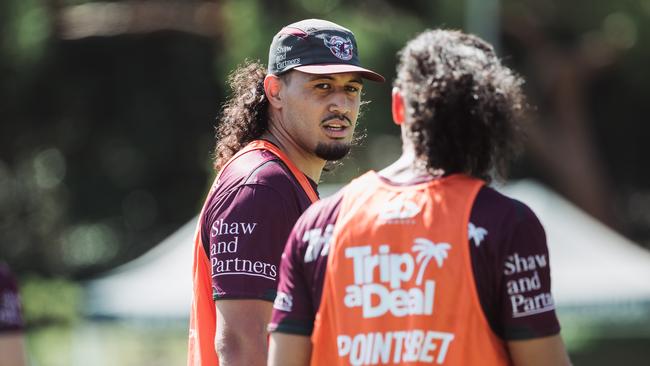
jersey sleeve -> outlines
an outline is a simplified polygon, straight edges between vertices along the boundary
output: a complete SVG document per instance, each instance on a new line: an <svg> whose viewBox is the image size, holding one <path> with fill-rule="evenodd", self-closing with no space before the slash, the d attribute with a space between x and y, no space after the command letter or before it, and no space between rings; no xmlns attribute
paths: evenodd
<svg viewBox="0 0 650 366"><path fill-rule="evenodd" d="M282 256L280 267L280 279L271 322L269 326L269 331L277 331L285 333L304 335L310 335L313 328L312 298L305 274L301 246L302 242L301 237L305 233L304 225L299 225L292 231Z"/></svg>
<svg viewBox="0 0 650 366"><path fill-rule="evenodd" d="M269 186L258 184L241 186L229 192L222 200L221 209L214 212L206 223L209 227L209 251L212 273L213 296L215 300L232 299L257 299L273 301L275 297L280 258L287 237L300 212L288 205L284 196L277 190Z"/></svg>
<svg viewBox="0 0 650 366"><path fill-rule="evenodd" d="M499 317L504 340L518 340L529 339L553 335L559 333L560 329L555 310L555 305L551 290L551 272L548 249L544 229L536 216L527 206L515 200L515 220L516 224L512 230L506 246L501 258L501 279L498 287L500 303L500 312Z"/></svg>
<svg viewBox="0 0 650 366"><path fill-rule="evenodd" d="M277 296L274 305L271 321L268 328L269 331L310 336L313 330L314 320L320 304L331 237L340 207L342 195L339 193L315 203L298 220L289 237L280 263L280 277Z"/></svg>

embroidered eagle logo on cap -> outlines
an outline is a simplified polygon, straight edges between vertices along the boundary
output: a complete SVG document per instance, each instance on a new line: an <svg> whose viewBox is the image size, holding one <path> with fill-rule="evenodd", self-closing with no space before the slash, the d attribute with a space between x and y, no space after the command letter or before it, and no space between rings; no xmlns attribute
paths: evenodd
<svg viewBox="0 0 650 366"><path fill-rule="evenodd" d="M353 55L353 46L352 41L348 38L345 39L339 36L333 36L328 39L324 38L324 43L331 51L336 57L342 60L348 60L352 59Z"/></svg>

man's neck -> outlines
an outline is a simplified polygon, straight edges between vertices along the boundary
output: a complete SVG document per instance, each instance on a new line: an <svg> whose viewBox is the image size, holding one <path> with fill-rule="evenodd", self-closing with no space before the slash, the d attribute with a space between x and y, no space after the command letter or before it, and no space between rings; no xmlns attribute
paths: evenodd
<svg viewBox="0 0 650 366"><path fill-rule="evenodd" d="M424 177L432 178L436 177L428 171L426 167L426 163L416 156L414 150L410 144L404 144L403 148L403 152L399 159L377 173L386 178L392 182L400 184L409 183L416 181L421 181Z"/></svg>
<svg viewBox="0 0 650 366"><path fill-rule="evenodd" d="M261 138L269 141L280 148L297 168L313 181L317 183L320 181L320 177L326 161L317 157L313 153L306 151L298 145L295 141L285 134L269 126L269 130L262 135Z"/></svg>

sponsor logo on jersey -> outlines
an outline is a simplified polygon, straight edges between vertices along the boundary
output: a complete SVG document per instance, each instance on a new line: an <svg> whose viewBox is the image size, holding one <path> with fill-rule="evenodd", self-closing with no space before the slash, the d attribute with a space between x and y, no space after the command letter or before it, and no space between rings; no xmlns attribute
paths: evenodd
<svg viewBox="0 0 650 366"><path fill-rule="evenodd" d="M469 222L468 227L468 238L473 241L475 246L479 247L481 243L485 238L488 234L488 231L484 228L475 226L472 222Z"/></svg>
<svg viewBox="0 0 650 366"><path fill-rule="evenodd" d="M325 46L329 48L332 53L338 58L346 61L352 59L353 55L353 46L352 41L348 38L343 38L339 36L333 36L328 39L325 37L324 42Z"/></svg>
<svg viewBox="0 0 650 366"><path fill-rule="evenodd" d="M345 306L350 308L361 307L363 318L373 318L385 315L389 312L394 316L401 317L412 315L432 314L434 305L435 281L431 279L424 279L424 273L432 259L438 266L442 267L451 247L448 243L436 243L424 238L416 238L412 246L412 252L400 253L391 253L389 244L384 244L379 246L376 253L372 253L372 246L363 246L349 247L345 249L345 257L353 261L354 284L347 286L344 301ZM404 282L413 282L415 286L407 289L402 288Z"/></svg>
<svg viewBox="0 0 650 366"><path fill-rule="evenodd" d="M394 199L383 206L381 211L379 214L379 219L392 224L414 224L415 222L414 217L420 213L421 209L417 204L409 200L397 197L399 198Z"/></svg>
<svg viewBox="0 0 650 366"><path fill-rule="evenodd" d="M330 242L335 225L329 224L324 228L316 228L306 231L303 235L302 242L308 243L304 258L304 262L307 263L314 261L319 256L327 256L329 252Z"/></svg>
<svg viewBox="0 0 650 366"><path fill-rule="evenodd" d="M253 231L257 225L257 223L248 223L240 222L226 223L223 219L219 219L214 222L211 229L211 237L215 237L221 235L239 235L241 234L248 235L252 234Z"/></svg>
<svg viewBox="0 0 650 366"><path fill-rule="evenodd" d="M293 299L291 295L280 291L278 291L274 302L273 307L278 310L289 312L292 310L293 303Z"/></svg>
<svg viewBox="0 0 650 366"><path fill-rule="evenodd" d="M222 218L214 222L211 229L211 237L218 238L210 243L210 258L212 269L212 277L216 277L230 275L243 275L259 277L275 280L278 272L277 265L262 261L245 258L233 257L237 255L240 243L240 237L244 237L252 235L257 226L257 223L238 222L225 222ZM224 240L218 239L222 237L228 238Z"/></svg>
<svg viewBox="0 0 650 366"><path fill-rule="evenodd" d="M338 353L339 357L347 357L350 365L376 365L416 363L417 362L443 364L450 345L454 338L453 333L417 329L384 332L386 333L377 332L357 334L353 336L347 335L337 335L337 342Z"/></svg>
<svg viewBox="0 0 650 366"><path fill-rule="evenodd" d="M506 258L504 265L504 274L507 280L506 284L508 293L510 299L512 314L512 318L524 317L554 310L555 308L553 297L550 292L541 292L542 287L541 278L538 271L548 267L548 260L546 254L537 254L525 256L514 253Z"/></svg>
<svg viewBox="0 0 650 366"><path fill-rule="evenodd" d="M517 253L508 256L504 264L504 274L508 276L510 275L528 272L538 270L536 269L544 268L548 266L547 256L544 254L538 255L538 254L526 256L521 256Z"/></svg>

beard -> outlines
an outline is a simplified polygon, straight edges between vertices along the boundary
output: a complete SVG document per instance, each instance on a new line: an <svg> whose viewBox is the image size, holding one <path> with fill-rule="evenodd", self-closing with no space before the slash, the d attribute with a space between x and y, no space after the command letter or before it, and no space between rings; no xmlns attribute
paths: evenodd
<svg viewBox="0 0 650 366"><path fill-rule="evenodd" d="M314 151L315 155L324 160L329 161L335 161L339 160L343 158L347 155L351 148L351 143L335 143L327 144L319 142L316 147Z"/></svg>

